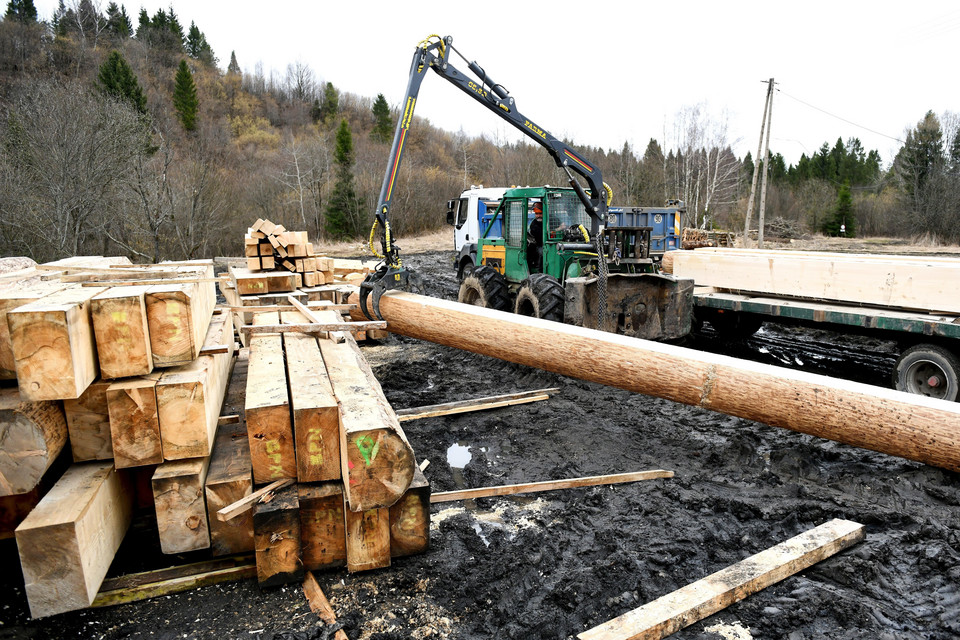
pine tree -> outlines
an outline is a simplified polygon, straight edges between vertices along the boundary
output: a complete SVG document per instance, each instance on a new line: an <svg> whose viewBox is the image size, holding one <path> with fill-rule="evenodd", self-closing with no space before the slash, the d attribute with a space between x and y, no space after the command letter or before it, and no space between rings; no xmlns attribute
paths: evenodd
<svg viewBox="0 0 960 640"><path fill-rule="evenodd" d="M108 6L106 14L107 20L107 30L117 39L126 39L132 34L133 30L129 17L126 13L125 8L116 4L116 2L110 2Z"/></svg>
<svg viewBox="0 0 960 640"><path fill-rule="evenodd" d="M122 54L114 49L110 54L105 62L101 65L97 79L98 88L103 92L114 97L119 100L128 103L141 114L146 114L146 98L136 76Z"/></svg>
<svg viewBox="0 0 960 640"><path fill-rule="evenodd" d="M822 229L825 234L832 236L836 236L855 237L855 228L856 222L853 211L853 203L849 183L845 183L839 188L836 206L831 216L825 221Z"/></svg>
<svg viewBox="0 0 960 640"><path fill-rule="evenodd" d="M37 11L35 6L33 0L10 0L5 14L5 19L19 22L25 24L37 22Z"/></svg>
<svg viewBox="0 0 960 640"><path fill-rule="evenodd" d="M195 131L197 124L199 103L195 84L193 77L186 60L181 60L175 76L175 85L173 97L173 104L182 125L186 131Z"/></svg>
<svg viewBox="0 0 960 640"><path fill-rule="evenodd" d="M336 181L325 211L325 230L328 235L334 238L342 238L352 234L356 230L351 222L355 217L359 204L353 183L353 150L352 135L346 119L342 119L336 134L336 144L334 158L336 169Z"/></svg>
<svg viewBox="0 0 960 640"><path fill-rule="evenodd" d="M235 53L235 51L231 51L230 61L227 70L227 74L234 74L238 75L242 73L241 72Z"/></svg>
<svg viewBox="0 0 960 640"><path fill-rule="evenodd" d="M320 111L319 120L326 124L331 123L333 119L339 111L339 94L331 82L327 82L325 88L323 100Z"/></svg>
<svg viewBox="0 0 960 640"><path fill-rule="evenodd" d="M371 132L371 138L376 141L384 143L391 141L393 133L393 123L388 104L383 94L379 93L372 107L372 112L375 118L375 124Z"/></svg>
<svg viewBox="0 0 960 640"><path fill-rule="evenodd" d="M212 66L217 62L211 48L204 34L198 28L192 20L187 36L185 48L186 52L189 56Z"/></svg>

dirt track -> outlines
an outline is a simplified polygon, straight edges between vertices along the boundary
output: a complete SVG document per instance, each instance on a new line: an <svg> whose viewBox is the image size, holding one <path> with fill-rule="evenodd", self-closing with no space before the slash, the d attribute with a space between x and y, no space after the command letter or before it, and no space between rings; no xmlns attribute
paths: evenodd
<svg viewBox="0 0 960 640"><path fill-rule="evenodd" d="M493 638L567 638L837 516L867 525L867 541L672 636L679 639L782 638L946 639L960 637L960 475L895 458L662 400L624 392L418 341L393 337L364 350L393 405L402 408L545 387L561 387L549 402L404 423L419 460L430 459L426 473L435 491L659 468L675 470L675 479L433 506L432 550L426 555L398 560L390 569L350 576L344 570L317 575L350 637L384 640L435 637L474 640ZM260 592L253 580L206 588L146 602L28 622L13 546L5 544L0 638L328 638L296 585ZM772 331L781 351L761 346L727 347L748 356L808 363L831 375L846 375L830 354L845 353L851 345L829 345L836 337ZM407 261L433 284L429 294L452 298L456 290L447 251L407 256ZM883 365L853 367L861 381L884 381ZM887 358L876 345L853 345L866 360ZM802 341L826 344L823 357L810 355Z"/></svg>

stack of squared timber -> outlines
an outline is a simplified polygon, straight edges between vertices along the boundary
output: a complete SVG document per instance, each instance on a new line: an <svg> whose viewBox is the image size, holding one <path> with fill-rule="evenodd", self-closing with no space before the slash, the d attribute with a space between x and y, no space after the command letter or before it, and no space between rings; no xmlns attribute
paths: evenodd
<svg viewBox="0 0 960 640"><path fill-rule="evenodd" d="M953 258L790 251L719 248L704 248L693 251L670 252L673 274L683 278L692 278L696 285L731 291L756 293L875 306L925 310L933 312L960 313L960 299L954 293L954 284L960 277L960 260Z"/></svg>
<svg viewBox="0 0 960 640"><path fill-rule="evenodd" d="M304 304L312 302L329 301L336 304L344 304L352 291L374 267L364 261L323 257L316 257L317 263L323 267L324 284L317 286L304 286L303 274L284 271L256 271L249 268L230 267L230 280L220 280L220 291L230 307L254 307L288 305L287 297L292 295ZM239 328L252 323L253 314L249 312L234 313L234 323L243 345L248 346L247 337ZM384 339L388 333L384 330L374 329L356 333L357 341Z"/></svg>
<svg viewBox="0 0 960 640"><path fill-rule="evenodd" d="M264 586L298 578L305 569L346 566L351 572L390 565L391 558L426 550L429 540L429 485L416 468L412 450L350 332L254 334L231 375L235 345L231 316L249 315L252 323L341 323L343 310L295 309L287 298L323 306L343 303L357 265L330 260L330 274L339 268L338 283L277 294L261 284L259 295L241 294L243 277L219 280L229 305L284 305L270 314L227 313L215 308L215 281L211 262L137 266L87 258L40 266L27 278L0 278L0 310L9 333L0 336L0 357L5 346L18 385L0 398L0 525L15 527L31 614L38 618L90 605L129 525L134 504L153 504L162 551L173 554L209 548L214 556L256 551L259 579ZM252 493L276 478L288 484L255 501ZM254 505L232 519L217 514L240 500ZM149 479L146 500L136 487L135 477ZM37 343L57 367L37 358ZM68 466L61 451L75 462Z"/></svg>
<svg viewBox="0 0 960 640"><path fill-rule="evenodd" d="M229 315L215 311L216 293L212 261L140 266L123 259L75 258L39 266L29 278L0 279L0 306L6 331L0 338L5 370L14 372L19 387L4 390L0 397L0 495L23 495L32 500L33 511L19 511L16 533L31 614L42 617L90 605L128 526L134 497L130 474L140 468L151 474L162 549L171 553L211 546L203 490L235 346ZM53 462L69 441L74 464L60 477L43 476L59 470ZM37 489L50 485L49 492L41 500Z"/></svg>
<svg viewBox="0 0 960 640"><path fill-rule="evenodd" d="M389 566L392 557L425 551L429 542L429 485L417 468L413 453L393 411L349 331L329 333L256 333L251 335L245 413L253 478L256 485L287 479L295 482L275 491L272 500L253 504L253 530L258 579L263 586L298 580L305 571L346 565L353 572ZM298 310L266 311L253 315L253 325L340 323L340 312L299 305Z"/></svg>
<svg viewBox="0 0 960 640"><path fill-rule="evenodd" d="M258 219L248 231L244 239L245 256L247 261L247 268L251 271L282 269L301 275L303 285L309 287L322 285L332 281L332 260L315 256L313 245L309 241L306 231L287 231L284 227L263 219Z"/></svg>

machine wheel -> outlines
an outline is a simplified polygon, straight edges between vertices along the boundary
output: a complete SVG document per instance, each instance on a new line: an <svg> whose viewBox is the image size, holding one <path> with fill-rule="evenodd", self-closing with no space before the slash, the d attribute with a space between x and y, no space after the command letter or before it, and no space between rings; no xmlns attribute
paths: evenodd
<svg viewBox="0 0 960 640"><path fill-rule="evenodd" d="M714 311L706 320L710 323L716 332L722 337L729 340L740 340L750 337L758 331L763 323L762 316L754 314L735 311Z"/></svg>
<svg viewBox="0 0 960 640"><path fill-rule="evenodd" d="M565 294L564 289L557 279L547 274L538 273L531 275L521 283L514 308L515 313L529 317L535 317L563 323Z"/></svg>
<svg viewBox="0 0 960 640"><path fill-rule="evenodd" d="M465 276L469 274L474 268L474 263L468 258L466 258L459 263L457 270L457 278L458 282L462 282Z"/></svg>
<svg viewBox="0 0 960 640"><path fill-rule="evenodd" d="M905 350L896 363L893 374L893 386L898 390L950 401L957 401L960 394L960 358L948 350L937 345L919 344Z"/></svg>
<svg viewBox="0 0 960 640"><path fill-rule="evenodd" d="M504 277L494 269L486 266L481 266L464 273L464 277L460 285L457 302L503 311L509 311L511 306L508 286Z"/></svg>

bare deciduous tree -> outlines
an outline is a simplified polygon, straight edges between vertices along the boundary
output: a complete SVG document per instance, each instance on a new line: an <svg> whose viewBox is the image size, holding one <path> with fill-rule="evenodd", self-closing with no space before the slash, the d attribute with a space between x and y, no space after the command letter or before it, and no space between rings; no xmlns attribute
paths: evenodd
<svg viewBox="0 0 960 640"><path fill-rule="evenodd" d="M119 214L119 199L115 197L129 179L133 162L146 140L143 122L134 111L125 105L95 95L80 85L42 81L28 84L10 111L7 143L2 152L7 156L8 184L17 189L17 196L7 202L2 214L5 220L16 220L23 232L31 237L30 255L41 260L80 254L87 241L94 241L114 214Z"/></svg>

